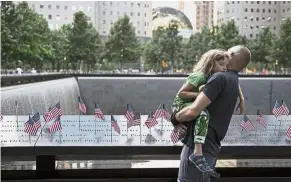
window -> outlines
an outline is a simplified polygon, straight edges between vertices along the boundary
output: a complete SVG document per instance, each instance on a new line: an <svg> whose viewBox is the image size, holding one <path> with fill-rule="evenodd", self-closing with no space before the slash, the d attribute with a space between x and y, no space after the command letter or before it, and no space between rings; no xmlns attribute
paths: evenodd
<svg viewBox="0 0 291 182"><path fill-rule="evenodd" d="M146 17L147 15L145 12L144 16Z"/></svg>
<svg viewBox="0 0 291 182"><path fill-rule="evenodd" d="M263 9L262 12L265 13L265 9ZM263 0L263 2L264 2L264 1Z"/></svg>
<svg viewBox="0 0 291 182"><path fill-rule="evenodd" d="M253 29L253 25L250 25L250 29Z"/></svg>
<svg viewBox="0 0 291 182"><path fill-rule="evenodd" d="M138 16L140 16L140 12L138 12Z"/></svg>
<svg viewBox="0 0 291 182"><path fill-rule="evenodd" d="M41 10L44 6L42 3L40 6Z"/></svg>
<svg viewBox="0 0 291 182"><path fill-rule="evenodd" d="M276 9L274 9L274 13L276 13Z"/></svg>
<svg viewBox="0 0 291 182"><path fill-rule="evenodd" d="M247 18L247 17L244 18L246 22Z"/></svg>
<svg viewBox="0 0 291 182"><path fill-rule="evenodd" d="M140 34L140 31L138 29L137 33Z"/></svg>
<svg viewBox="0 0 291 182"><path fill-rule="evenodd" d="M146 22L144 22L144 26L146 26Z"/></svg>
<svg viewBox="0 0 291 182"><path fill-rule="evenodd" d="M103 29L102 33L106 34L106 31L104 30Z"/></svg>
<svg viewBox="0 0 291 182"><path fill-rule="evenodd" d="M138 7L140 7L140 3L137 3Z"/></svg>
<svg viewBox="0 0 291 182"><path fill-rule="evenodd" d="M135 14L132 12L131 11L130 16L133 16Z"/></svg>
<svg viewBox="0 0 291 182"><path fill-rule="evenodd" d="M48 15L48 19L52 19L52 15Z"/></svg>
<svg viewBox="0 0 291 182"><path fill-rule="evenodd" d="M259 17L256 17L256 21L259 21Z"/></svg>
<svg viewBox="0 0 291 182"><path fill-rule="evenodd" d="M120 12L117 12L118 17L120 14Z"/></svg>
<svg viewBox="0 0 291 182"><path fill-rule="evenodd" d="M265 17L262 17L262 21L265 21Z"/></svg>
<svg viewBox="0 0 291 182"><path fill-rule="evenodd" d="M34 11L35 9L35 5L33 5L31 6Z"/></svg>
<svg viewBox="0 0 291 182"><path fill-rule="evenodd" d="M258 34L256 34L256 38L258 38Z"/></svg>
<svg viewBox="0 0 291 182"><path fill-rule="evenodd" d="M52 7L52 5L48 5L48 9L51 9Z"/></svg>
<svg viewBox="0 0 291 182"><path fill-rule="evenodd" d="M232 1L232 4L234 4L234 1Z"/></svg>
<svg viewBox="0 0 291 182"><path fill-rule="evenodd" d="M256 25L256 29L259 29L259 27L260 26Z"/></svg>
<svg viewBox="0 0 291 182"><path fill-rule="evenodd" d="M106 15L106 13L107 12L103 11L103 15Z"/></svg>
<svg viewBox="0 0 291 182"><path fill-rule="evenodd" d="M260 1L257 1L257 4L260 4Z"/></svg>
<svg viewBox="0 0 291 182"><path fill-rule="evenodd" d="M251 5L252 4L255 2L251 1Z"/></svg>
<svg viewBox="0 0 291 182"><path fill-rule="evenodd" d="M271 9L268 9L268 12L271 13Z"/></svg>
<svg viewBox="0 0 291 182"><path fill-rule="evenodd" d="M285 9L283 9L282 12L285 13Z"/></svg>
<svg viewBox="0 0 291 182"><path fill-rule="evenodd" d="M261 12L259 11L261 10L257 9L257 13Z"/></svg>
<svg viewBox="0 0 291 182"><path fill-rule="evenodd" d="M271 5L271 1L269 1L270 6Z"/></svg>
<svg viewBox="0 0 291 182"><path fill-rule="evenodd" d="M73 5L72 8L73 11L77 10L76 9L76 5Z"/></svg>
<svg viewBox="0 0 291 182"><path fill-rule="evenodd" d="M89 6L87 9L88 12L89 10L89 13L92 9L93 8Z"/></svg>
<svg viewBox="0 0 291 182"><path fill-rule="evenodd" d="M68 17L63 18L66 20L68 20Z"/></svg>
<svg viewBox="0 0 291 182"><path fill-rule="evenodd" d="M110 22L111 26L113 23L112 19Z"/></svg>
<svg viewBox="0 0 291 182"><path fill-rule="evenodd" d="M253 9L251 7L251 12L253 12Z"/></svg>
<svg viewBox="0 0 291 182"><path fill-rule="evenodd" d="M144 35L147 35L146 31L144 31Z"/></svg>
<svg viewBox="0 0 291 182"><path fill-rule="evenodd" d="M60 20L60 15L56 15L56 20Z"/></svg>
<svg viewBox="0 0 291 182"><path fill-rule="evenodd" d="M134 3L131 3L131 7L135 6L134 5Z"/></svg>
<svg viewBox="0 0 291 182"><path fill-rule="evenodd" d="M110 15L114 14L112 13L114 12L110 11Z"/></svg>
<svg viewBox="0 0 291 182"><path fill-rule="evenodd" d="M113 5L112 1L111 3L110 1L110 5Z"/></svg>
<svg viewBox="0 0 291 182"><path fill-rule="evenodd" d="M103 24L106 24L106 20L103 20Z"/></svg>
<svg viewBox="0 0 291 182"><path fill-rule="evenodd" d="M107 2L103 1L103 5L106 5L106 3Z"/></svg>
<svg viewBox="0 0 291 182"><path fill-rule="evenodd" d="M58 5L55 7L58 9L60 9L60 6Z"/></svg>
<svg viewBox="0 0 291 182"><path fill-rule="evenodd" d="M276 30L276 26L274 26L273 29Z"/></svg>
<svg viewBox="0 0 291 182"><path fill-rule="evenodd" d="M253 36L251 33L250 35L251 39Z"/></svg>
<svg viewBox="0 0 291 182"><path fill-rule="evenodd" d="M64 9L67 10L68 8L68 6L64 6Z"/></svg>
<svg viewBox="0 0 291 182"><path fill-rule="evenodd" d="M248 12L248 10L249 9L245 8L245 12Z"/></svg>

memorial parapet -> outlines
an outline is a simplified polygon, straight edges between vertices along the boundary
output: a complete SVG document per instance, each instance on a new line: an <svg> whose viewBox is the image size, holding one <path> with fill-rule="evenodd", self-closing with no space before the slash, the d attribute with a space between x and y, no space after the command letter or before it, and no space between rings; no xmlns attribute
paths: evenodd
<svg viewBox="0 0 291 182"><path fill-rule="evenodd" d="M28 116L18 116L18 122L16 116L12 116L4 115L1 124L1 147L6 147L61 146L173 146L170 136L173 128L169 121L159 119L159 124L149 130L145 125L148 115L141 115L141 126L134 126L127 129L127 122L123 115L114 115L120 128L120 134L115 132L111 125L110 115L106 115L104 121L96 119L94 115L66 115L61 117L62 130L49 134L48 129L54 121L46 123L42 116L41 118L42 132L40 136L41 129L39 129L36 136L30 136L24 132L24 124L28 121ZM246 132L240 125L243 116L234 115L232 119L226 136L222 143L222 146L291 146L291 138L286 135L287 130L291 125L291 116L281 116L277 118L272 115L264 115L263 118L267 126L265 127L256 121L256 115L248 115L255 129ZM176 145L181 146L180 142Z"/></svg>

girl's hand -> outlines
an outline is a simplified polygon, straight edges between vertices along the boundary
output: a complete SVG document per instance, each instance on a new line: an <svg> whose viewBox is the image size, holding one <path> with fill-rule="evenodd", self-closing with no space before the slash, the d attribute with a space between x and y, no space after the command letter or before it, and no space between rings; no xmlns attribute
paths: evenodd
<svg viewBox="0 0 291 182"><path fill-rule="evenodd" d="M201 85L199 88L199 92L202 92L205 86L206 85Z"/></svg>

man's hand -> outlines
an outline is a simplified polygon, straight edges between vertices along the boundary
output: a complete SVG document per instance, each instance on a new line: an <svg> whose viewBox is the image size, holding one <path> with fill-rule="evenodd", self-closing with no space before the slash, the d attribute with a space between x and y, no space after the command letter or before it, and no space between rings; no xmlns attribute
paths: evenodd
<svg viewBox="0 0 291 182"><path fill-rule="evenodd" d="M237 107L236 110L240 109L238 110L240 110L239 115L243 115L245 112L245 101L244 100L240 100L240 102Z"/></svg>

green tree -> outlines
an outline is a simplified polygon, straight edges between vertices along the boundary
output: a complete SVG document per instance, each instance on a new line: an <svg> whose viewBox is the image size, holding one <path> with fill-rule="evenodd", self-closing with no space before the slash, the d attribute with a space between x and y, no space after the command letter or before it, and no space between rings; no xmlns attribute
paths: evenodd
<svg viewBox="0 0 291 182"><path fill-rule="evenodd" d="M225 24L223 24L219 27L214 27L215 31L215 39L216 45L214 45L218 48L224 49L228 49L233 46L238 45L245 45L247 42L246 38L243 36L239 35L239 31L237 26L236 25L234 20L230 20L232 21L229 21Z"/></svg>
<svg viewBox="0 0 291 182"><path fill-rule="evenodd" d="M70 46L69 49L69 54L68 56L71 61L73 64L73 68L77 69L77 65L81 65L81 62L87 59L88 58L90 38L90 30L88 20L89 20L87 16L82 12L80 11L81 12L76 12L74 15L74 19L72 25L72 26L69 31L68 37Z"/></svg>
<svg viewBox="0 0 291 182"><path fill-rule="evenodd" d="M135 33L135 29L130 21L130 19L127 15L123 17L118 19L113 25L110 30L107 41L106 40L105 47L104 58L108 60L113 63L119 63L121 70L123 69L123 64L126 62L136 62L139 58L141 54L140 47L140 45L137 38Z"/></svg>
<svg viewBox="0 0 291 182"><path fill-rule="evenodd" d="M272 60L270 56L271 56L271 54L270 50L272 49L274 42L276 38L274 34L271 32L269 27L265 28L261 31L256 39L251 42L251 44L250 48L252 52L252 61L254 62L261 63L265 65L269 63Z"/></svg>
<svg viewBox="0 0 291 182"><path fill-rule="evenodd" d="M275 42L274 47L272 52L272 56L275 64L275 60L278 60L278 64L284 67L284 68L289 67L291 66L291 25L291 21L289 17L288 19L283 21L281 25L280 35L278 40Z"/></svg>
<svg viewBox="0 0 291 182"><path fill-rule="evenodd" d="M102 56L103 46L100 36L96 29L93 26L91 22L89 25L89 40L90 40L88 45L89 49L88 55L86 63L87 67L87 72L89 72L90 68L94 68L96 63L101 63Z"/></svg>
<svg viewBox="0 0 291 182"><path fill-rule="evenodd" d="M30 67L34 67L41 68L42 66L43 57L51 54L51 48L48 39L49 30L48 25L46 20L31 9L28 6L27 2L22 2L17 5L14 5L9 2L4 2L1 7L3 11L1 14L1 26L3 26L3 29L1 29L1 35L3 35L3 38L1 42L3 44L2 49L2 55L4 59L4 66L10 66L14 67L18 65L20 61L22 65L29 65Z"/></svg>

